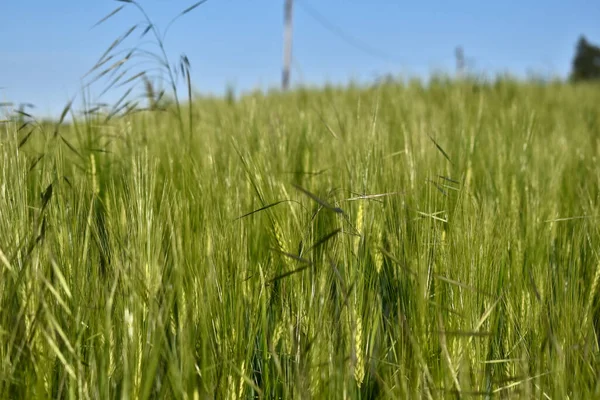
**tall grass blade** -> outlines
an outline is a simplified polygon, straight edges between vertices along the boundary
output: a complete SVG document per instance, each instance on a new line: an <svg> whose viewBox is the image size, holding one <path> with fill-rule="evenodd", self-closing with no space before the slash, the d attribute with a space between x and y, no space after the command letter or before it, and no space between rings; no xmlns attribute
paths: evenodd
<svg viewBox="0 0 600 400"><path fill-rule="evenodd" d="M310 267L311 266L307 265L285 273L277 276L267 281L266 284L267 286L277 281L285 278L303 271Z"/></svg>
<svg viewBox="0 0 600 400"><path fill-rule="evenodd" d="M90 70L86 75L98 69L98 67L104 63L106 58L110 53L112 51L118 46L137 29L138 25L136 24L131 27L122 35L113 41L109 47L105 51L101 56L94 66Z"/></svg>
<svg viewBox="0 0 600 400"><path fill-rule="evenodd" d="M271 249L271 250L283 255L296 261L307 264L312 265L312 262L309 260L295 255L278 249L272 248Z"/></svg>
<svg viewBox="0 0 600 400"><path fill-rule="evenodd" d="M61 135L60 137L62 141L66 144L69 149L81 159L85 161L85 159L70 142Z"/></svg>
<svg viewBox="0 0 600 400"><path fill-rule="evenodd" d="M112 17L120 11L125 7L125 5L121 5L108 14L93 25L92 28L93 28L100 25Z"/></svg>
<svg viewBox="0 0 600 400"><path fill-rule="evenodd" d="M431 135L428 135L430 139L434 144L437 148L451 165L455 165L454 164L450 159L448 155L444 149L439 145Z"/></svg>
<svg viewBox="0 0 600 400"><path fill-rule="evenodd" d="M63 109L56 125L55 124L54 137L58 136L60 126L64 121L66 117L66 116L71 109L73 101L71 99Z"/></svg>
<svg viewBox="0 0 600 400"><path fill-rule="evenodd" d="M177 16L180 17L190 12L199 6L203 4L209 0L202 0L195 3L184 10Z"/></svg>
<svg viewBox="0 0 600 400"><path fill-rule="evenodd" d="M294 187L309 197L323 207L332 211L339 214L345 214L343 210L341 208L332 206L328 203L312 193L298 185L294 184L292 184Z"/></svg>
<svg viewBox="0 0 600 400"><path fill-rule="evenodd" d="M30 138L32 134L34 131L34 129L31 129L20 141L18 145L18 147L19 149L23 147L27 142Z"/></svg>
<svg viewBox="0 0 600 400"><path fill-rule="evenodd" d="M242 219L259 212L270 208L280 204L283 203L288 202L293 200L282 200L267 205L238 217L233 220L237 220Z"/></svg>
<svg viewBox="0 0 600 400"><path fill-rule="evenodd" d="M308 250L309 251L313 250L324 244L343 230L339 228L325 235L312 245Z"/></svg>
<svg viewBox="0 0 600 400"><path fill-rule="evenodd" d="M48 204L52 197L53 193L53 183L49 184L41 195L42 206L42 210L44 210Z"/></svg>
<svg viewBox="0 0 600 400"><path fill-rule="evenodd" d="M163 41L166 36L166 35L173 23L177 21L180 18L194 10L194 9L208 1L209 0L200 0L185 9L172 19L167 25L164 32L163 37Z"/></svg>

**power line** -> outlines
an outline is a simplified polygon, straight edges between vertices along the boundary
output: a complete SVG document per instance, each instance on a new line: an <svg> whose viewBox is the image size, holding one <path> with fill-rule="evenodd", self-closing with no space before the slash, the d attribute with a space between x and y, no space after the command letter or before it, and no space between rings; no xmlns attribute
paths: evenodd
<svg viewBox="0 0 600 400"><path fill-rule="evenodd" d="M297 2L304 11L324 28L354 48L375 58L391 63L395 62L392 56L385 52L370 45L347 33L341 28L328 20L327 18L303 1L297 0Z"/></svg>

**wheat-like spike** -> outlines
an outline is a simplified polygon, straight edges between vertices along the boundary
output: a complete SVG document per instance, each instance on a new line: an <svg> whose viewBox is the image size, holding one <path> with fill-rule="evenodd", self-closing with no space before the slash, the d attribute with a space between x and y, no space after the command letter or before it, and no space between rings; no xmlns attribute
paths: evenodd
<svg viewBox="0 0 600 400"><path fill-rule="evenodd" d="M381 249L383 244L382 241L382 234L380 229L376 234L376 245L374 251L374 261L377 274L381 273L381 272L383 265L384 260L383 255L380 249Z"/></svg>
<svg viewBox="0 0 600 400"><path fill-rule="evenodd" d="M206 254L208 258L212 257L213 253L213 248L212 237L209 233L207 236L206 234Z"/></svg>
<svg viewBox="0 0 600 400"><path fill-rule="evenodd" d="M472 163L471 159L468 160L468 164L467 171L465 181L465 188L469 188L471 183L472 177Z"/></svg>
<svg viewBox="0 0 600 400"><path fill-rule="evenodd" d="M582 326L586 326L588 320L588 316L594 300L600 280L600 263L598 263L592 284L590 290L585 308L584 319Z"/></svg>
<svg viewBox="0 0 600 400"><path fill-rule="evenodd" d="M111 375L114 374L117 369L117 365L115 359L116 359L115 352L117 348L115 336L115 330L111 328L110 334L110 338L109 345L110 343L109 364L109 370Z"/></svg>
<svg viewBox="0 0 600 400"><path fill-rule="evenodd" d="M241 368L241 372L239 384L238 397L236 398L241 399L243 398L244 388L244 378L246 371L246 366L245 359L242 363Z"/></svg>
<svg viewBox="0 0 600 400"><path fill-rule="evenodd" d="M6 256L3 252L1 248L0 251L0 261L9 272L13 274L14 270L11 264Z"/></svg>
<svg viewBox="0 0 600 400"><path fill-rule="evenodd" d="M236 399L235 385L234 382L233 377L231 374L227 376L227 394L226 398L229 399Z"/></svg>
<svg viewBox="0 0 600 400"><path fill-rule="evenodd" d="M284 325L283 321L279 321L281 322L278 322L273 331L269 347L269 352L267 356L267 358L270 360L273 354L275 357L277 357L276 352L277 354L276 348L280 341L282 337L284 330Z"/></svg>
<svg viewBox="0 0 600 400"><path fill-rule="evenodd" d="M287 248L285 239L283 235L282 230L279 224L275 219L273 223L276 242L280 251L285 252L287 252Z"/></svg>
<svg viewBox="0 0 600 400"><path fill-rule="evenodd" d="M138 334L137 337L137 363L134 375L134 381L135 393L139 395L141 393L142 375L143 367L142 360L144 352L143 350L143 342L142 335Z"/></svg>
<svg viewBox="0 0 600 400"><path fill-rule="evenodd" d="M284 236L280 225L277 220L273 219L273 226L275 237L276 243L281 253L287 253L287 242ZM289 257L284 257L285 264L288 268L292 268L293 266Z"/></svg>
<svg viewBox="0 0 600 400"><path fill-rule="evenodd" d="M525 291L521 297L521 305L520 322L524 324L528 319L528 310L529 310L531 306L530 301L530 296L529 292Z"/></svg>
<svg viewBox="0 0 600 400"><path fill-rule="evenodd" d="M90 154L91 167L92 181L92 185L93 193L94 195L98 195L100 191L99 186L97 179L96 172L96 166L94 154Z"/></svg>
<svg viewBox="0 0 600 400"><path fill-rule="evenodd" d="M355 240L354 247L354 252L358 257L358 254L360 243L363 236L362 233L364 226L364 202L360 200L357 213L356 224L356 229L359 235L356 236L354 240Z"/></svg>
<svg viewBox="0 0 600 400"><path fill-rule="evenodd" d="M365 357L363 352L363 348L362 344L363 340L363 333L362 320L360 316L356 314L355 321L354 349L355 351L356 359L354 369L354 377L356 381L358 386L360 387L364 379L365 371ZM358 314L356 308L353 313Z"/></svg>

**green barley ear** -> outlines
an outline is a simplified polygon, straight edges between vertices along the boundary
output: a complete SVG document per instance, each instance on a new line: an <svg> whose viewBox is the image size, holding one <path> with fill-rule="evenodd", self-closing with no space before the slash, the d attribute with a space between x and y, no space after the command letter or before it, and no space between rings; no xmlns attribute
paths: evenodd
<svg viewBox="0 0 600 400"><path fill-rule="evenodd" d="M233 376L231 374L227 376L227 383L226 398L229 399L236 399L236 396L234 380Z"/></svg>
<svg viewBox="0 0 600 400"><path fill-rule="evenodd" d="M91 154L90 155L91 167L92 183L92 187L93 193L96 197L100 192L99 185L97 179L96 168L95 157L93 153Z"/></svg>
<svg viewBox="0 0 600 400"><path fill-rule="evenodd" d="M361 240L362 240L363 236L362 232L364 227L364 202L360 200L358 208L356 222L356 229L359 235L355 237L354 249L354 253L358 256L359 249Z"/></svg>
<svg viewBox="0 0 600 400"><path fill-rule="evenodd" d="M287 244L282 231L281 227L278 222L275 220L273 222L273 226L275 237L276 242L279 250L283 252L287 252Z"/></svg>
<svg viewBox="0 0 600 400"><path fill-rule="evenodd" d="M273 219L273 227L277 249L283 253L287 253L288 243L284 236L280 225L277 220ZM292 263L288 257L284 257L284 261L286 266L290 268L292 267Z"/></svg>
<svg viewBox="0 0 600 400"><path fill-rule="evenodd" d="M283 321L280 321L277 325L275 329L273 334L272 343L273 347L277 346L282 336L284 329L284 325Z"/></svg>
<svg viewBox="0 0 600 400"><path fill-rule="evenodd" d="M354 341L355 347L356 361L354 369L354 377L358 386L360 387L364 379L365 371L365 359L362 344L363 338L362 319L357 315L356 320L355 334Z"/></svg>
<svg viewBox="0 0 600 400"><path fill-rule="evenodd" d="M381 249L383 246L382 235L381 230L378 230L375 237L376 244L374 250L374 260L376 271L379 275L380 274L383 266L383 255Z"/></svg>
<svg viewBox="0 0 600 400"><path fill-rule="evenodd" d="M244 378L246 371L246 364L245 359L242 363L241 368L241 372L239 384L238 395L237 399L241 399L243 398L244 388Z"/></svg>
<svg viewBox="0 0 600 400"><path fill-rule="evenodd" d="M212 235L208 234L210 235L206 235L206 253L207 257L212 257L213 253L213 248Z"/></svg>
<svg viewBox="0 0 600 400"><path fill-rule="evenodd" d="M588 316L592 306L597 291L598 285L600 281L600 262L597 266L593 281L590 290L587 301L584 314L584 320L582 325L585 329L588 319Z"/></svg>
<svg viewBox="0 0 600 400"><path fill-rule="evenodd" d="M470 158L467 163L467 170L464 187L468 189L471 185L472 175L472 162Z"/></svg>

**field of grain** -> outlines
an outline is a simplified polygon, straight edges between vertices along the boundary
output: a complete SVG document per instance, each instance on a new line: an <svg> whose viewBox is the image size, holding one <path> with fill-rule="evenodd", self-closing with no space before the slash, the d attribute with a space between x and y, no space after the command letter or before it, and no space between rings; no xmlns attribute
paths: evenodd
<svg viewBox="0 0 600 400"><path fill-rule="evenodd" d="M428 85L415 81L366 87L299 89L292 92L249 95L235 100L201 99L181 109L182 118L171 112L138 113L118 118L80 117L60 125L3 123L0 139L0 398L162 398L185 399L212 398L493 398L590 399L599 397L600 273L600 92L597 86L499 80L491 82L437 78Z"/></svg>

